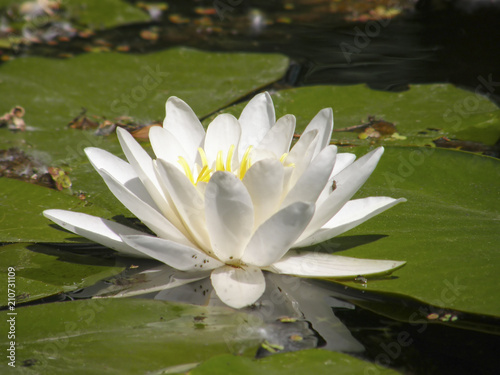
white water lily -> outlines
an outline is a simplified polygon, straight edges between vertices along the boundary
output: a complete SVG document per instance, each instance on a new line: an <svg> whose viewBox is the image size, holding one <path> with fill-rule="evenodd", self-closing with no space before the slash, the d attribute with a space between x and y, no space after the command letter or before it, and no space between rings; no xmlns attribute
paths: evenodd
<svg viewBox="0 0 500 375"><path fill-rule="evenodd" d="M404 200L387 197L373 197L350 200L374 170L383 152L383 148L376 149L356 161L354 154L338 153L336 146L329 145L333 124L333 111L329 108L321 110L312 120L296 144L290 149L295 128L295 116L286 115L276 121L273 103L268 92L254 97L246 106L238 119L228 114L220 114L209 125L206 132L192 109L180 99L171 96L166 104L166 117L162 127L152 127L149 136L156 159L152 159L127 131L117 128L117 135L129 163L103 150L96 148L86 148L86 154L113 194L157 236L153 236L114 222L85 214L60 210L46 210L43 215L67 229L126 255L154 258L180 271L200 273L204 278L208 270L216 294L227 305L238 309L256 302L266 289L263 271L307 277L343 277L389 273L403 265L401 261L356 259L319 252L289 250L319 243L344 232Z"/></svg>

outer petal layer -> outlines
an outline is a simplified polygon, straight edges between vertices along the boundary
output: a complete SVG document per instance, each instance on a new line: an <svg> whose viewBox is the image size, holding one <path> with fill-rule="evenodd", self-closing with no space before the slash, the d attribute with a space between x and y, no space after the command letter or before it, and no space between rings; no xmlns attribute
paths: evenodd
<svg viewBox="0 0 500 375"><path fill-rule="evenodd" d="M126 256L141 257L149 257L123 242L120 235L144 235L144 233L121 224L98 217L76 212L56 209L52 209L43 211L44 216L48 218L62 227L74 233L96 242L117 251Z"/></svg>
<svg viewBox="0 0 500 375"><path fill-rule="evenodd" d="M360 275L371 275L388 274L403 266L406 262L387 260L374 260L353 258L317 252L300 252L292 250L279 261L268 267L268 270L276 273L312 277L354 277Z"/></svg>
<svg viewBox="0 0 500 375"><path fill-rule="evenodd" d="M146 225L160 237L172 240L187 245L191 245L190 241L168 220L163 215L143 201L115 179L105 170L98 170L111 191L119 201Z"/></svg>
<svg viewBox="0 0 500 375"><path fill-rule="evenodd" d="M224 265L217 260L209 256L202 251L193 247L185 246L175 242L156 237L144 235L128 235L122 237L125 243L150 257L158 260L176 269L184 271L201 271L213 269Z"/></svg>
<svg viewBox="0 0 500 375"><path fill-rule="evenodd" d="M300 241L314 233L333 217L357 191L364 183L372 173L384 151L382 146L365 155L339 173L335 176L336 186L335 190L317 207L315 215L299 240Z"/></svg>
<svg viewBox="0 0 500 375"><path fill-rule="evenodd" d="M105 170L117 180L147 204L156 209L157 206L144 186L142 182L132 166L129 163L102 149L91 147L85 148L85 152L94 168L99 172L99 170Z"/></svg>
<svg viewBox="0 0 500 375"><path fill-rule="evenodd" d="M225 266L212 271L211 278L212 284L219 298L226 304L234 308L241 308L253 304L261 297L265 290L265 278L260 268L252 267L237 268L229 266Z"/></svg>
<svg viewBox="0 0 500 375"><path fill-rule="evenodd" d="M341 234L349 230L375 216L399 203L407 201L404 198L398 199L387 197L368 197L347 202L337 214L320 229L308 237L293 245L296 247L303 247L322 242Z"/></svg>

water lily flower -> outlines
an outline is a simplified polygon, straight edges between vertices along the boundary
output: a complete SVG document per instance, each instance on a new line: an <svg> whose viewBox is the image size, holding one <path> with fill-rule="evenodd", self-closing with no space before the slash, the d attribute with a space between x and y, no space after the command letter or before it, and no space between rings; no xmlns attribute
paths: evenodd
<svg viewBox="0 0 500 375"><path fill-rule="evenodd" d="M402 266L404 262L388 260L369 260L345 257L318 251L301 251L296 248L312 246L340 234L404 200L387 197L372 197L350 200L374 170L383 152L383 148L379 148L356 160L352 153L337 153L337 146L329 145L333 126L332 108L322 109L312 120L295 145L291 149L296 117L287 114L276 121L273 103L268 92L254 97L246 106L238 119L229 114L221 114L210 123L206 131L191 108L177 97L170 97L166 104L166 117L162 127L152 127L149 136L156 159L152 159L127 131L117 128L117 134L128 162L98 148L85 148L88 158L116 198L157 235L150 235L115 222L81 213L61 210L46 210L44 216L65 228L126 255L153 258L181 271L209 273L213 287L218 297L229 306L239 308L255 303L266 289L263 271L306 277L334 278L389 273Z"/></svg>

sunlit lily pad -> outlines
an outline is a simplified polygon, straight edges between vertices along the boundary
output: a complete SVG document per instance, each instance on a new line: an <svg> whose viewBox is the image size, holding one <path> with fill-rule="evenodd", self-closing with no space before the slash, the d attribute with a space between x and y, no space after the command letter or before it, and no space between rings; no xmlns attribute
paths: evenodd
<svg viewBox="0 0 500 375"><path fill-rule="evenodd" d="M272 375L296 373L297 374L339 374L343 375L356 374L399 374L399 372L357 359L348 355L336 352L332 352L316 349L311 349L302 351L289 353L280 354L257 360L253 360L249 358L226 355L217 356L212 358L190 371L191 375L234 373L243 375L261 373Z"/></svg>
<svg viewBox="0 0 500 375"><path fill-rule="evenodd" d="M106 27L108 28L129 23L149 21L149 16L138 8L122 0L78 0L65 3L70 18L76 19L79 24L85 25L94 29L98 29Z"/></svg>
<svg viewBox="0 0 500 375"><path fill-rule="evenodd" d="M442 137L454 138L470 141L481 142L487 145L493 145L500 137L500 110L485 97L460 89L448 84L432 84L428 85L412 85L408 91L396 93L373 90L364 85L346 86L328 86L306 87L280 91L272 96L279 116L290 113L297 117L297 131L301 132L319 110L326 107L333 107L336 130L368 123L371 115L377 120L382 119L395 125L398 135L393 136L389 135L378 138L365 138L356 132L333 132L333 141L340 144L357 145L368 145L372 143L383 145L433 145L433 140ZM243 106L243 104L227 109L232 113L239 114Z"/></svg>
<svg viewBox="0 0 500 375"><path fill-rule="evenodd" d="M364 258L406 260L408 264L396 272L395 277L381 280L369 280L366 287L354 282L348 285L368 290L392 292L408 295L439 307L499 316L500 308L496 279L500 256L498 249L500 234L498 229L500 206L498 183L500 176L500 160L458 151L420 148L388 148L375 171L358 193L357 197L379 195L407 198L407 202L399 205L355 228L340 237L332 239L324 245L324 250L335 251L342 255ZM363 242L364 236L381 236L378 240ZM367 150L359 150L361 154Z"/></svg>
<svg viewBox="0 0 500 375"><path fill-rule="evenodd" d="M207 308L190 305L180 305L160 301L132 299L123 300L97 299L39 305L17 309L19 323L16 328L18 350L16 360L19 366L23 363L31 363L30 371L41 374L97 374L101 373L116 374L162 373L163 369L175 366L202 362L215 355L228 353L254 355L258 346L258 331L239 333L238 328L248 315L223 308ZM7 364L5 360L0 364L2 373L6 373Z"/></svg>
<svg viewBox="0 0 500 375"><path fill-rule="evenodd" d="M25 120L29 130L25 132L11 133L5 128L0 129L0 148L17 146L45 160L47 165L64 166L70 177L75 191L82 190L93 194L92 201L116 214L128 213L118 201L114 199L88 162L83 150L90 146L103 148L120 155L121 151L115 136L104 137L93 135L94 131L85 131L67 128L67 124L85 108L89 116L96 115L112 118L124 115L129 115L140 121L162 120L165 115L165 102L169 96L176 95L189 103L199 117L205 116L258 89L279 79L288 68L288 58L277 54L209 53L180 48L146 55L132 55L113 53L83 55L71 59L61 60L33 57L17 59L0 66L0 89L7 94L0 105L0 113L6 112L16 105L22 105L26 111Z"/></svg>
<svg viewBox="0 0 500 375"><path fill-rule="evenodd" d="M14 244L0 247L1 269L2 277L7 280L8 267L13 267L15 271L15 281L16 303L18 304L64 292L68 292L91 285L103 278L115 275L122 271L123 267L118 266L114 259L106 260L95 257L74 254L46 246L21 244ZM7 283L1 283L0 288L0 295L7 296ZM4 297L0 305L6 305L8 300Z"/></svg>
<svg viewBox="0 0 500 375"><path fill-rule="evenodd" d="M90 205L86 202L51 189L8 178L0 178L0 242L61 242L74 241L78 237L69 232L49 227L47 219L42 216L43 210L53 208L67 209L86 212L98 216L110 217L110 212L97 205Z"/></svg>

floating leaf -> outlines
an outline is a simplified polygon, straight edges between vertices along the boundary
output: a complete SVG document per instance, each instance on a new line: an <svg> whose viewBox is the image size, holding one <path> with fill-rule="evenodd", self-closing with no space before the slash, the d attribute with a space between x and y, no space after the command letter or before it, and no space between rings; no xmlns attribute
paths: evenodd
<svg viewBox="0 0 500 375"><path fill-rule="evenodd" d="M98 299L36 305L17 309L16 341L18 346L16 357L16 363L20 368L22 363L31 363L30 370L39 374L97 374L101 373L116 374L141 374L157 372L169 367L201 362L215 355L228 353L254 355L258 345L258 325L254 325L257 331L240 333L239 329L241 323L248 319L248 315L223 308L209 308L150 300L130 299L117 300L107 299ZM8 368L6 360L1 362L0 369L3 374ZM202 329L198 323L199 319L204 317ZM2 319L2 328L6 332L5 319Z"/></svg>
<svg viewBox="0 0 500 375"><path fill-rule="evenodd" d="M43 217L42 213L45 209L58 208L85 212L97 216L110 218L110 212L100 207L89 205L86 200L64 194L55 190L7 178L0 178L0 242L62 242L73 241L79 237L69 232L59 229L51 228L49 220Z"/></svg>
<svg viewBox="0 0 500 375"><path fill-rule="evenodd" d="M104 278L112 276L121 272L124 268L117 265L114 259L110 260L105 260L95 257L74 254L46 246L21 244L14 244L0 247L1 269L2 277L7 281L7 269L12 266L15 270L15 282L16 302L17 306L22 303L46 297L60 293L71 291L91 285ZM1 283L0 288L0 296L7 296L7 283ZM0 305L6 305L8 300L4 297Z"/></svg>
<svg viewBox="0 0 500 375"><path fill-rule="evenodd" d="M366 290L393 292L408 295L433 305L475 313L500 316L497 286L495 282L500 258L498 247L500 236L498 229L500 206L498 183L500 176L500 160L458 151L426 148L387 148L385 153L375 171L355 197L376 196L406 197L408 201L395 207L351 230L344 235L323 244L325 251L337 251L341 255L363 258L405 260L407 264L396 272L394 277L380 280L369 280L365 287L352 282L347 285ZM379 240L364 243L363 238L382 236ZM359 150L362 155L367 150Z"/></svg>
<svg viewBox="0 0 500 375"><path fill-rule="evenodd" d="M149 16L146 13L124 1L120 0L73 0L70 2L65 2L69 18L76 19L78 23L96 29L113 27L129 23L146 22L150 20Z"/></svg>
<svg viewBox="0 0 500 375"><path fill-rule="evenodd" d="M248 375L260 373L268 375L291 374L323 374L327 375L334 374L345 375L354 374L399 374L399 372L358 359L342 353L334 352L330 352L318 349L311 349L296 352L279 354L257 360L253 360L249 358L226 355L217 356L210 359L190 371L191 375L215 374L235 374Z"/></svg>
<svg viewBox="0 0 500 375"><path fill-rule="evenodd" d="M112 195L90 165L84 153L84 147L100 147L122 156L121 149L115 136L105 137L95 135L93 130L85 131L68 128L68 123L78 115L84 107L89 115L96 115L112 119L120 116L129 115L145 123L162 119L165 115L165 102L169 96L175 95L186 101L195 111L198 116L205 116L261 87L277 80L284 74L288 66L288 58L277 54L210 53L181 48L144 55L129 55L116 53L88 54L65 60L58 60L34 57L16 59L0 66L0 78L2 90L7 93L0 105L0 114L21 103L26 110L25 123L33 130L15 134L4 128L0 128L0 148L16 146L36 153L49 161L51 166L63 168L70 174L73 190L88 192L88 197L96 204L109 210L115 214L129 214Z"/></svg>
<svg viewBox="0 0 500 375"><path fill-rule="evenodd" d="M479 142L492 146L500 137L500 110L485 97L455 87L449 84L431 84L427 85L412 85L408 91L395 93L372 90L363 85L347 86L328 86L306 87L280 91L272 96L278 117L291 112L297 117L297 131L301 132L320 109L332 106L334 112L335 130L368 123L371 116L395 125L398 134L407 138L391 137L384 137L378 140L358 138L358 134L353 132L333 132L333 143L353 145L367 145L374 141L378 145L433 145L432 141L443 136ZM232 114L239 114L245 102L229 109Z"/></svg>

